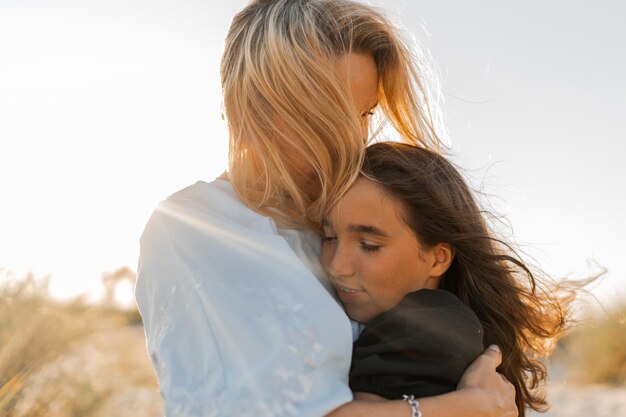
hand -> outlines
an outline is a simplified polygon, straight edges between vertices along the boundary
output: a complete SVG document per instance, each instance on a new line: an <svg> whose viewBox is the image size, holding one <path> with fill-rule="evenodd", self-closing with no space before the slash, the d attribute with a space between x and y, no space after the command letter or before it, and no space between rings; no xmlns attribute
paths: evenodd
<svg viewBox="0 0 626 417"><path fill-rule="evenodd" d="M496 372L496 368L501 364L502 356L500 349L496 346L492 345L471 364L464 373L457 387L458 390L464 390L468 393L472 393L483 400L479 402L486 408L483 410L484 416L503 417L518 417L518 410L515 401L515 390L512 384L501 374Z"/></svg>

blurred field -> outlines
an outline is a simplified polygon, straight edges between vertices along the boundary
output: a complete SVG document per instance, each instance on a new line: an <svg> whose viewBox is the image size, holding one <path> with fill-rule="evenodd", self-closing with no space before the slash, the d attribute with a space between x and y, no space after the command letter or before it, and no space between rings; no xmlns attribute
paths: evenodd
<svg viewBox="0 0 626 417"><path fill-rule="evenodd" d="M155 417L163 415L163 408L154 374L146 352L140 318L135 310L122 310L107 302L96 307L78 299L64 304L50 299L45 284L31 277L21 277L18 281L0 272L0 417ZM562 341L550 362L551 382L547 388L549 402L553 405L545 417L626 417L626 302L578 328Z"/></svg>
<svg viewBox="0 0 626 417"><path fill-rule="evenodd" d="M563 375L568 381L580 384L608 384L616 386L626 386L626 300L622 300L586 321L567 336L560 342L559 348L555 353L554 361L559 367L564 369Z"/></svg>
<svg viewBox="0 0 626 417"><path fill-rule="evenodd" d="M55 302L48 297L46 285L30 276L15 280L5 275L0 277L0 417L115 417L119 416L152 417L163 415L161 401L156 381L146 352L142 328L136 311L124 311L112 307L92 306L80 300L64 303Z"/></svg>
<svg viewBox="0 0 626 417"><path fill-rule="evenodd" d="M583 322L559 342L559 346L550 359L550 383L547 389L548 397L551 409L542 416L549 417L626 417L626 300L620 300L615 304ZM533 414L538 416L543 414Z"/></svg>

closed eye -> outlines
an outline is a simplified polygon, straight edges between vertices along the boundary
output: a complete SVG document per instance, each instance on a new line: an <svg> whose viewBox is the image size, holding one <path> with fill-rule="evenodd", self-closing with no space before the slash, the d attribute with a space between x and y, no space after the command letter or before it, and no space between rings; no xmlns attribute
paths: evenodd
<svg viewBox="0 0 626 417"><path fill-rule="evenodd" d="M360 245L362 250L366 252L378 252L381 248L381 246L369 244L362 241Z"/></svg>

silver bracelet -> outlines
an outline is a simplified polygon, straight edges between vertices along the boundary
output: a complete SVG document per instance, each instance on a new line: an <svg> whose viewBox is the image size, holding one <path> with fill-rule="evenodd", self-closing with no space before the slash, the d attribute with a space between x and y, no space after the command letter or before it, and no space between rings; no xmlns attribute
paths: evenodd
<svg viewBox="0 0 626 417"><path fill-rule="evenodd" d="M415 398L414 395L403 395L403 400L407 402L411 409L411 417L421 417L423 416L419 403Z"/></svg>

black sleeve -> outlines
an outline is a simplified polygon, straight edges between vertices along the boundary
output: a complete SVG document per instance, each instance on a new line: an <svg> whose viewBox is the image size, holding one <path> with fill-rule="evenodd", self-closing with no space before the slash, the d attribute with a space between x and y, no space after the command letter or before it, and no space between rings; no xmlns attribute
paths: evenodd
<svg viewBox="0 0 626 417"><path fill-rule="evenodd" d="M406 296L398 306L384 313L366 325L358 340L354 343L352 363L350 374L350 386L353 391L369 392L391 399L401 398L403 394L419 397L436 395L455 390L458 382L465 369L483 350L483 329L476 315L453 294L444 290L420 290Z"/></svg>

